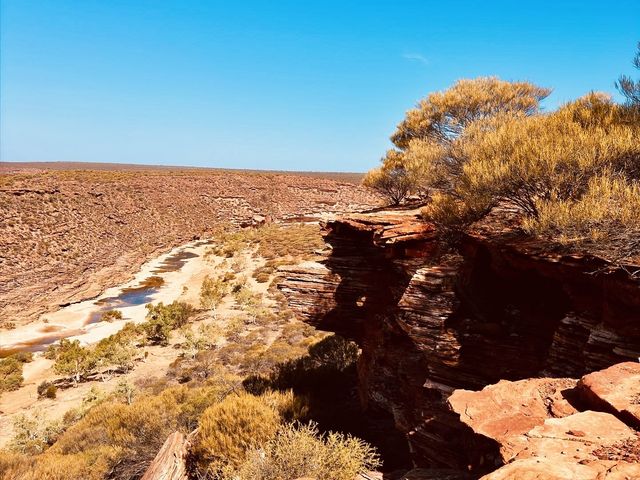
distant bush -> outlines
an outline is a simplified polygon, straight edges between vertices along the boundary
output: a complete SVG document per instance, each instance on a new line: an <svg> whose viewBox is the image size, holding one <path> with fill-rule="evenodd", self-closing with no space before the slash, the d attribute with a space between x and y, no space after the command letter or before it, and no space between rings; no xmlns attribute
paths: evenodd
<svg viewBox="0 0 640 480"><path fill-rule="evenodd" d="M154 344L167 345L169 340L169 336L174 329L180 328L187 324L190 318L196 312L188 303L175 301L167 306L161 302L156 305L148 304L146 307L148 311L146 316L147 321L140 325L145 334L148 341Z"/></svg>
<svg viewBox="0 0 640 480"><path fill-rule="evenodd" d="M23 381L22 371L23 369L23 363L14 357L8 357L0 360L0 393L19 389Z"/></svg>
<svg viewBox="0 0 640 480"><path fill-rule="evenodd" d="M10 356L14 358L22 363L29 363L33 361L33 354L32 352L24 351L23 351L15 353Z"/></svg>
<svg viewBox="0 0 640 480"><path fill-rule="evenodd" d="M208 275L203 280L200 291L200 305L206 309L213 309L217 307L228 292L229 290L229 283L223 278L213 278Z"/></svg>
<svg viewBox="0 0 640 480"><path fill-rule="evenodd" d="M123 316L121 311L117 310L109 310L101 314L100 320L103 321L107 322L111 322L115 320L119 320L123 319Z"/></svg>
<svg viewBox="0 0 640 480"><path fill-rule="evenodd" d="M48 381L43 381L38 385L37 389L38 397L43 398L56 399L57 388L54 384Z"/></svg>

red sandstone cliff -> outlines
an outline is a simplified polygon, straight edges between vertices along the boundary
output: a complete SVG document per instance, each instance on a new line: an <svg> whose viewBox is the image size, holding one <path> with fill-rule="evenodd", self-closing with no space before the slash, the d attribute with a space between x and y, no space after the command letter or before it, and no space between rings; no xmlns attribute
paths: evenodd
<svg viewBox="0 0 640 480"><path fill-rule="evenodd" d="M362 349L359 371L359 389L363 404L374 411L383 410L393 416L397 428L406 433L416 465L470 470L480 476L513 459L501 453L503 439L479 434L450 404L452 393L457 389L477 390L502 380L516 381L534 377L573 378L626 361L636 361L640 353L640 284L624 271L594 257L549 253L547 247L511 234L479 231L464 238L457 254L439 253L436 232L410 212L385 214L354 215L326 223L325 234L332 253L319 261L282 269L284 280L280 287L299 316L320 328L335 331L355 340ZM546 408L557 409L558 417L582 426L578 411L570 402L555 402L558 392L572 389L576 382L564 379L511 387L510 403L529 396L534 389ZM523 434L536 427L543 438L566 426L545 423L543 411L537 418L512 419ZM582 478L567 476L534 476L530 478ZM631 426L623 424L625 433L614 439L622 441ZM494 476L490 479L526 478L522 476ZM525 462L536 463L532 455Z"/></svg>

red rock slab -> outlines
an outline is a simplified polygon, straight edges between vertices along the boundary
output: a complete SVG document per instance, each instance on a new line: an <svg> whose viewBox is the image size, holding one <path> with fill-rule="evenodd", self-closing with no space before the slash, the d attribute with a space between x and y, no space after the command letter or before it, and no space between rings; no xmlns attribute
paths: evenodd
<svg viewBox="0 0 640 480"><path fill-rule="evenodd" d="M614 416L605 412L584 411L562 418L547 419L544 424L533 428L526 434L527 440L527 446L518 453L518 458L538 457L551 458L558 457L563 458L567 457L577 461L595 461L599 459L596 452L604 447L610 447L636 440L636 432Z"/></svg>
<svg viewBox="0 0 640 480"><path fill-rule="evenodd" d="M457 390L450 396L448 401L451 408L460 415L460 420L469 426L476 433L492 439L499 443L501 456L505 462L511 460L521 449L526 447L527 441L525 434L535 427L542 425L548 418L568 416L577 412L563 396L563 392L569 391L575 387L576 379L544 379L522 380L514 382L504 381L486 387L480 391Z"/></svg>
<svg viewBox="0 0 640 480"><path fill-rule="evenodd" d="M607 411L613 413L633 428L640 429L640 362L626 362L615 365L603 370L586 375L579 381L579 389L585 401L591 404L593 408Z"/></svg>
<svg viewBox="0 0 640 480"><path fill-rule="evenodd" d="M585 464L581 464L569 461L565 462L549 459L530 458L513 462L483 477L479 480L635 480L640 478L640 465L624 462L605 462Z"/></svg>
<svg viewBox="0 0 640 480"><path fill-rule="evenodd" d="M585 411L562 418L547 419L544 424L536 427L526 434L527 444L518 454L515 461L481 478L484 480L630 480L640 478L640 463L635 459L620 460L614 455L602 454L608 450L615 450L617 446L638 442L636 432L612 415L604 412Z"/></svg>

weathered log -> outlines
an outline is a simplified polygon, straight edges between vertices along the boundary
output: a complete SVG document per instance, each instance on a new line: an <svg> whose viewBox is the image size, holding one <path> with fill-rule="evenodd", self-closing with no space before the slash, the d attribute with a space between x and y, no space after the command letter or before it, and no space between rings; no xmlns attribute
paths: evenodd
<svg viewBox="0 0 640 480"><path fill-rule="evenodd" d="M189 442L181 432L173 432L166 440L142 478L142 480L188 480L186 460Z"/></svg>

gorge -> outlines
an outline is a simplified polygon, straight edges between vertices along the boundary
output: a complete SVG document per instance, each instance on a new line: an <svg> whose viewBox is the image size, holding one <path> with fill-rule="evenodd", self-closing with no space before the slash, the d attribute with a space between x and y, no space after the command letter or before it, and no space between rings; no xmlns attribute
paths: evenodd
<svg viewBox="0 0 640 480"><path fill-rule="evenodd" d="M640 355L640 284L632 273L638 267L612 264L593 256L562 253L541 242L520 237L504 218L500 222L486 221L462 238L457 250L442 250L435 228L419 219L416 211L404 209L343 216L324 223L324 237L332 250L323 260L280 269L284 278L279 287L298 316L316 327L333 331L357 342L362 351L358 366L359 392L362 404L375 415L380 410L392 416L396 427L406 435L415 466L470 472L474 479L507 463L513 470L518 453L504 454L505 433L483 431L469 413L478 399L471 394L464 403L464 390L479 390L496 383L500 393L476 412L484 418L505 415L503 408L514 410L506 423L521 436L536 428L546 428L550 419L582 415L580 423L593 426L594 410L610 412L588 389L576 387L576 378L623 362L632 373L626 394L636 403L640 392L637 360ZM527 477L517 471L485 477L489 478L638 478L637 457L630 459L637 446L637 412L618 426L627 429L629 459L619 477L606 473L621 468L614 460L583 459L591 470L573 477L558 473L560 461L539 457L558 468L545 467L547 473L535 476L536 469L526 468ZM600 431L610 431L617 418L608 414ZM518 421L528 417L523 427Z"/></svg>

